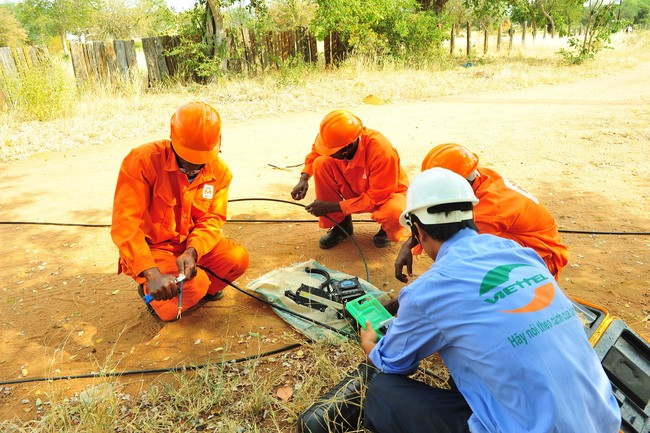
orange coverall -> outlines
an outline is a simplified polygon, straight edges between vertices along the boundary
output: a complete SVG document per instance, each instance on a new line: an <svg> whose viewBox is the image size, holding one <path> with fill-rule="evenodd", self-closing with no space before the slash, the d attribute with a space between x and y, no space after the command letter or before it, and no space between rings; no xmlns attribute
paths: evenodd
<svg viewBox="0 0 650 433"><path fill-rule="evenodd" d="M478 171L480 175L474 181L472 187L479 202L474 209L475 222L481 233L487 233L513 240L523 246L532 248L540 255L553 275L557 278L561 270L568 262L568 249L561 241L557 226L552 215L532 194L514 182L487 168L479 167Z"/></svg>
<svg viewBox="0 0 650 433"><path fill-rule="evenodd" d="M363 127L357 150L352 160L340 160L327 156L321 156L314 149L307 155L302 172L314 177L316 198L327 202L339 202L342 212L327 215L338 223L349 214L371 212L371 218L380 223L390 240L398 243L403 237L403 228L399 222L399 217L406 205L406 191L408 187L408 179L400 165L400 159L396 150L384 135L379 132ZM328 219L320 216L318 225L322 228L331 228L334 224Z"/></svg>
<svg viewBox="0 0 650 433"><path fill-rule="evenodd" d="M127 274L140 284L145 284L145 293L148 293L145 278L141 275L144 270L155 267L165 274L178 275L176 257L190 247L195 248L198 257L197 264L230 281L234 280L244 273L248 266L249 258L247 251L232 240L225 238L221 230L226 218L228 188L233 177L229 169L220 158L205 165L192 183L180 171L169 140L162 140L142 145L132 150L123 161L118 177L113 208L111 236L120 253L118 272ZM183 283L182 311L195 305L207 294L214 294L223 289L227 284L198 268L196 277ZM165 301L151 301L151 305L161 319L167 321L177 317L178 298Z"/></svg>
<svg viewBox="0 0 650 433"><path fill-rule="evenodd" d="M530 193L521 186L491 170L480 166L477 170L480 174L472 184L472 188L479 201L474 207L474 220L481 233L486 233L513 240L523 246L534 249L544 261L552 275L557 279L561 270L568 263L568 249L561 242L558 230L554 219L548 210ZM422 246L418 244L412 248L412 254L419 255L422 251Z"/></svg>

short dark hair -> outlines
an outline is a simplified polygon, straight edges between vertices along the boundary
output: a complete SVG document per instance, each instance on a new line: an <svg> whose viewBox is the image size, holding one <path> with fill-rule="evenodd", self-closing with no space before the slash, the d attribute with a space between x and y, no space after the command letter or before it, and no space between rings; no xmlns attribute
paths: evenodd
<svg viewBox="0 0 650 433"><path fill-rule="evenodd" d="M469 228L479 233L479 230L475 223L473 218L471 219L458 222L441 224L423 224L415 215L411 213L410 218L413 224L418 223L421 227L429 236L438 241L444 242L461 230L465 228ZM461 211L473 210L473 205L469 202L464 202L462 203L451 203L434 206L427 208L427 213L447 213L458 210Z"/></svg>

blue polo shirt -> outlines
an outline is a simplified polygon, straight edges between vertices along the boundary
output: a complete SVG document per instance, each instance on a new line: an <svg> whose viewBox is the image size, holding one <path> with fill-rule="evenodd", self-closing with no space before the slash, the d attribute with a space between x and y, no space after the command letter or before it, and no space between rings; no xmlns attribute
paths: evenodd
<svg viewBox="0 0 650 433"><path fill-rule="evenodd" d="M618 433L620 425L620 411L607 378L571 302L561 290L536 252L509 240L464 229L442 244L436 260L430 269L400 292L398 316L369 355L372 362L385 373L410 374L416 370L420 360L438 352L473 412L468 422L471 433L550 433Z"/></svg>

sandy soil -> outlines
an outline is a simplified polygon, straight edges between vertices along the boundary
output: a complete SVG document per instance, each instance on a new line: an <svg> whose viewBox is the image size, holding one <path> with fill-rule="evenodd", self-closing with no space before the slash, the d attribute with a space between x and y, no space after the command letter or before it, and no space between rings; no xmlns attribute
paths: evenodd
<svg viewBox="0 0 650 433"><path fill-rule="evenodd" d="M562 234L571 252L570 263L560 277L565 292L608 309L650 340L650 278L648 196L650 177L647 163L650 152L650 62L627 71L564 85L543 85L516 91L441 98L413 104L364 105L352 108L369 127L382 131L397 147L409 176L417 173L422 158L434 144L459 141L480 155L482 163L523 184L551 209L561 229L609 232L646 232L642 235ZM299 338L267 307L229 287L223 301L206 304L184 315L181 321L162 325L148 314L129 277L115 275L117 251L110 240L108 227L1 224L0 318L0 382L96 372L164 368L236 358L283 347ZM134 130L132 140L59 152L36 154L27 159L0 165L0 221L110 224L113 191L120 161L131 148L149 140L167 137L167 130L155 136L141 136ZM230 198L251 197L289 199L289 192L298 179L300 168L273 168L301 164L324 112L302 112L237 124L224 119L223 156L235 174ZM365 278L364 266L351 241L325 252L316 246L320 232L315 223L233 223L226 224L226 232L250 249L252 260L249 271L239 281L240 286L270 270L311 258L331 267ZM0 384L0 419L35 416L35 400L57 391L69 396L94 380L62 380L21 384ZM371 282L381 289L398 291L403 285L394 278L392 264L399 245L377 250L371 243L378 226L372 223L357 223L354 234L367 259ZM231 219L309 218L299 206L260 201L231 203L229 210ZM122 381L137 388L152 376L125 376ZM422 257L414 265L419 274L431 263ZM313 185L305 202L313 199Z"/></svg>

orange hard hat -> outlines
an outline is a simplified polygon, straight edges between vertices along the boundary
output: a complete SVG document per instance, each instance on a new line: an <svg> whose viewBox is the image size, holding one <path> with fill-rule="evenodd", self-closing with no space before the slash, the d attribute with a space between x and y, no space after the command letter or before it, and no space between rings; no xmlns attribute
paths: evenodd
<svg viewBox="0 0 650 433"><path fill-rule="evenodd" d="M431 168L438 167L445 168L454 172L467 179L476 169L478 165L478 156L459 144L451 143L445 143L434 147L425 157L422 163L421 171L424 171Z"/></svg>
<svg viewBox="0 0 650 433"><path fill-rule="evenodd" d="M190 102L179 107L171 118L171 139L174 150L182 159L194 164L204 164L217 159L221 144L221 119L219 113L211 106L203 102Z"/></svg>
<svg viewBox="0 0 650 433"><path fill-rule="evenodd" d="M315 150L321 155L331 155L354 141L360 136L363 126L361 120L349 111L343 110L335 110L326 115L323 119L320 125L320 130L314 145Z"/></svg>

